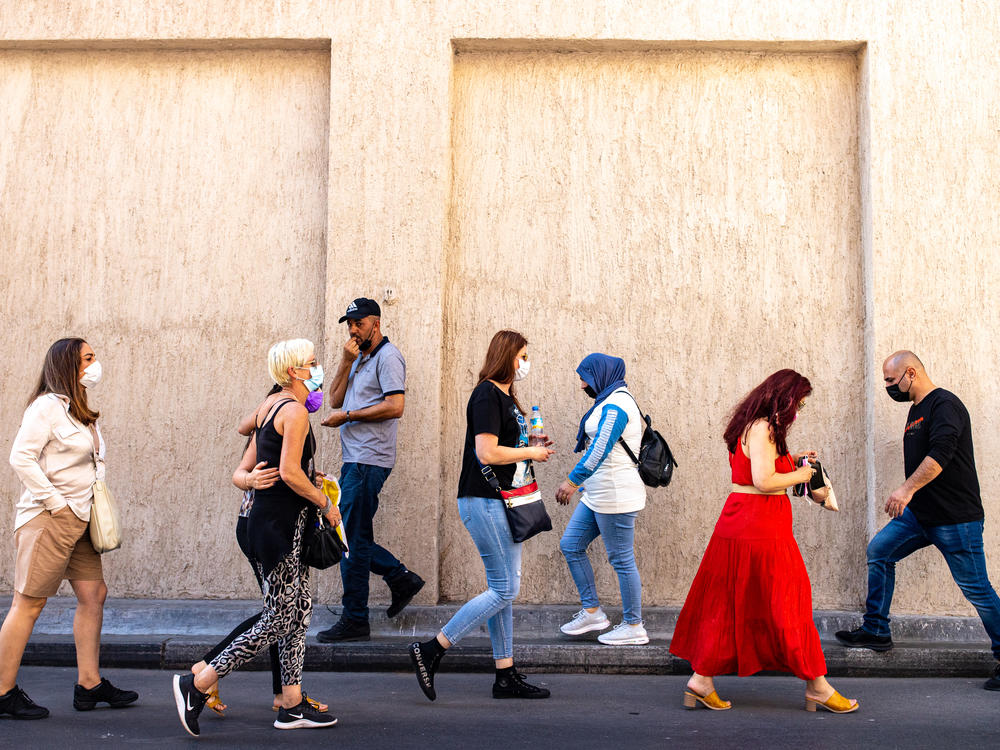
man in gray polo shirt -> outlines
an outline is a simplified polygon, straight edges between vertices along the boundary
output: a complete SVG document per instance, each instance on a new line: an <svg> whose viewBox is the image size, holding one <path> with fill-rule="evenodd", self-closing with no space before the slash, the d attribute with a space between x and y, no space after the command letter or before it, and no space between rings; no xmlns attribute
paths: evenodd
<svg viewBox="0 0 1000 750"><path fill-rule="evenodd" d="M340 428L343 464L340 479L341 491L340 508L351 554L340 563L343 587L341 620L316 636L323 642L370 639L368 601L370 572L381 575L390 588L392 600L386 614L391 618L401 611L424 585L424 581L405 567L395 556L374 541L373 518L378 509L379 493L395 462L397 425L404 409L405 387L405 362L401 352L381 333L380 306L373 299L359 298L353 301L339 322L347 322L350 336L343 350L343 355L327 392L334 410L321 424Z"/></svg>

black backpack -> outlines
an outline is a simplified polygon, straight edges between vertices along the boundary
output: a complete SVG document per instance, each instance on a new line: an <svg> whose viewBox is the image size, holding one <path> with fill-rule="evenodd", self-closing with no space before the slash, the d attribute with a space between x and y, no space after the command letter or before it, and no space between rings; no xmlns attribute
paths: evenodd
<svg viewBox="0 0 1000 750"><path fill-rule="evenodd" d="M632 460L637 466L640 477L645 485L652 487L667 486L671 481L674 468L678 466L666 441L659 432L651 427L651 418L647 415L643 415L636 401L636 405L646 425L642 435L638 458L621 437L618 441ZM635 398L629 393L630 397Z"/></svg>

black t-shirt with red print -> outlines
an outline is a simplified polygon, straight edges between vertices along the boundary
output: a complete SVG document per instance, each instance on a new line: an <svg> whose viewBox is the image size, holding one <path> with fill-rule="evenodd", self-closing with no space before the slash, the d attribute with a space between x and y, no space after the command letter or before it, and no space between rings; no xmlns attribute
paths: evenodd
<svg viewBox="0 0 1000 750"><path fill-rule="evenodd" d="M943 388L936 388L924 397L921 402L910 407L903 442L905 472L907 477L913 474L924 459L930 455L942 468L942 473L915 493L908 507L925 527L964 523L984 519L984 514L975 462L970 417L966 408L957 396Z"/></svg>

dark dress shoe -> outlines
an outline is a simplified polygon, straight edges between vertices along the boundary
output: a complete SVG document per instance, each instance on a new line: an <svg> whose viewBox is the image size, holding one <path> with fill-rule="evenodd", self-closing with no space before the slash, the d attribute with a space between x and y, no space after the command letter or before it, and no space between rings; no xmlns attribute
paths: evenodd
<svg viewBox="0 0 1000 750"><path fill-rule="evenodd" d="M108 703L110 707L115 708L125 707L137 701L139 696L137 692L124 690L114 687L107 678L102 678L100 684L88 690L78 683L74 687L73 707L79 711L86 711L94 709L99 702Z"/></svg>
<svg viewBox="0 0 1000 750"><path fill-rule="evenodd" d="M393 618L398 614L411 602L413 598L425 585L425 581L418 575L407 570L388 583L392 597L391 603L386 612L388 618Z"/></svg>
<svg viewBox="0 0 1000 750"><path fill-rule="evenodd" d="M983 688L992 691L1000 691L1000 663L998 663L994 670L993 675L984 683Z"/></svg>
<svg viewBox="0 0 1000 750"><path fill-rule="evenodd" d="M893 648L893 644L891 636L877 636L867 631L860 627L850 631L839 631L835 633L835 637L840 644L849 648L866 648L878 652L884 652Z"/></svg>
<svg viewBox="0 0 1000 750"><path fill-rule="evenodd" d="M368 622L363 621L347 620L342 617L330 628L317 633L317 638L320 642L329 643L347 641L370 641L370 626Z"/></svg>

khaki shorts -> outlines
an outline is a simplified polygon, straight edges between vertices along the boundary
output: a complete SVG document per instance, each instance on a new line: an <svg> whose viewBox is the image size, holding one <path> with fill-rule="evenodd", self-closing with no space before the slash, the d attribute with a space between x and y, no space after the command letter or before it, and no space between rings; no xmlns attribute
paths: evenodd
<svg viewBox="0 0 1000 750"><path fill-rule="evenodd" d="M90 540L89 522L81 521L68 506L54 514L45 510L17 529L14 536L16 549L15 576L15 590L25 596L45 598L55 595L63 579L84 581L103 580L101 557L95 550Z"/></svg>

